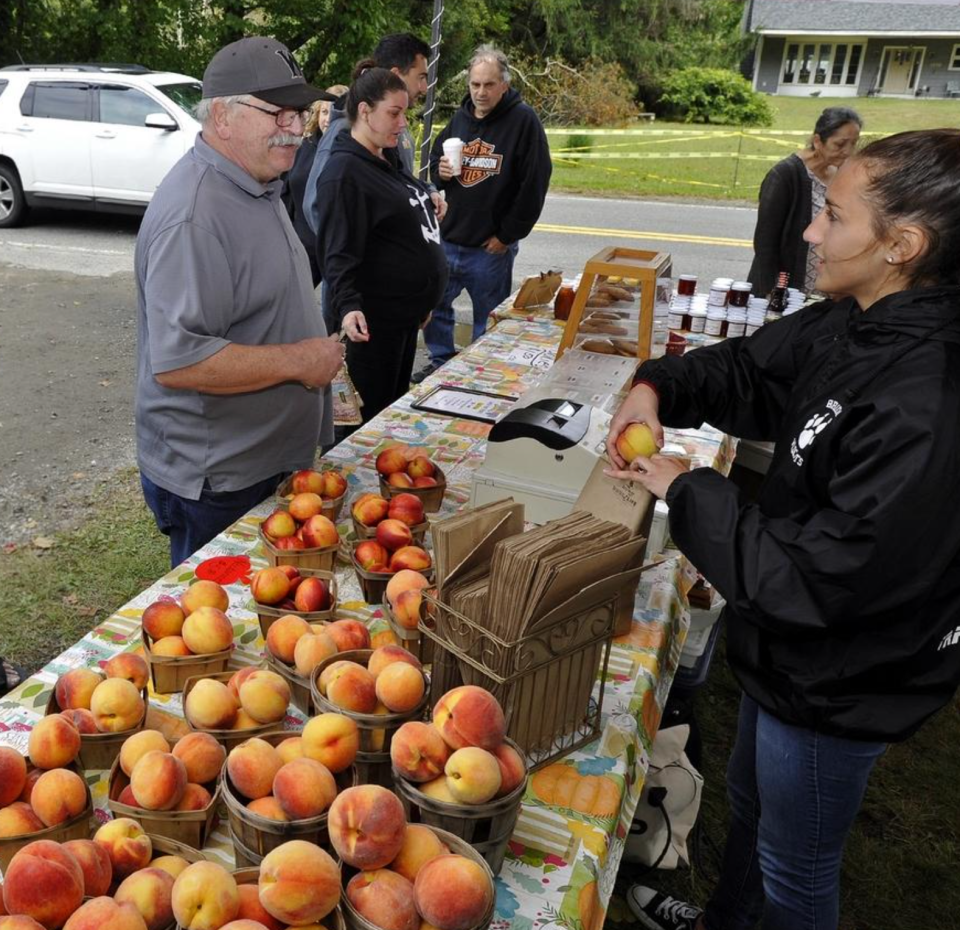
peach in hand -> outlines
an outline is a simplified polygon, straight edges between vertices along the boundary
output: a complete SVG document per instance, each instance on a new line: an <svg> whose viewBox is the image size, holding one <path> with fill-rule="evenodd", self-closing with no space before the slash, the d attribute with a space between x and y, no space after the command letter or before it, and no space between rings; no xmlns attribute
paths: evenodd
<svg viewBox="0 0 960 930"><path fill-rule="evenodd" d="M415 900L418 911L424 920L441 930L469 930L479 924L492 906L494 891L488 873L477 863L463 856L451 854L437 857L424 864L417 876L414 886Z"/></svg>
<svg viewBox="0 0 960 930"><path fill-rule="evenodd" d="M333 773L342 772L354 763L359 747L359 731L356 723L345 715L334 713L324 713L311 718L304 727L301 738L301 746L304 756L322 763Z"/></svg>
<svg viewBox="0 0 960 930"><path fill-rule="evenodd" d="M214 780L218 777L226 757L226 750L214 737L207 733L193 732L181 737L173 747L173 754L184 763L189 783L205 784Z"/></svg>
<svg viewBox="0 0 960 930"><path fill-rule="evenodd" d="M340 899L341 881L339 868L331 856L317 845L301 840L292 840L272 850L265 856L260 865L259 894L261 904L276 919L290 926L303 926L320 921L336 907Z"/></svg>
<svg viewBox="0 0 960 930"><path fill-rule="evenodd" d="M132 729L142 722L145 710L141 693L133 683L123 678L108 678L97 686L91 698L91 711L99 731L114 733Z"/></svg>
<svg viewBox="0 0 960 930"><path fill-rule="evenodd" d="M476 746L492 751L503 742L506 726L502 709L491 693L477 686L465 685L450 690L440 698L433 710L433 723L451 748L458 749L468 746Z"/></svg>
<svg viewBox="0 0 960 930"><path fill-rule="evenodd" d="M143 755L134 766L130 778L130 786L139 806L148 810L170 810L176 807L183 797L188 781L186 769L182 761L171 753L158 750L151 750Z"/></svg>
<svg viewBox="0 0 960 930"><path fill-rule="evenodd" d="M80 865L83 875L85 897L98 897L108 893L112 880L112 866L109 856L104 848L89 839L77 839L62 843L64 849L72 854Z"/></svg>
<svg viewBox="0 0 960 930"><path fill-rule="evenodd" d="M80 748L80 734L72 722L60 714L53 714L45 717L38 721L31 731L28 742L28 751L30 759L34 766L41 769L51 769L67 766L77 755Z"/></svg>
<svg viewBox="0 0 960 930"><path fill-rule="evenodd" d="M146 662L142 657L131 652L125 652L114 656L104 664L103 670L107 678L120 678L129 681L140 691L145 688L149 677L149 668Z"/></svg>
<svg viewBox="0 0 960 930"><path fill-rule="evenodd" d="M23 847L14 855L4 873L3 898L5 908L9 913L31 917L49 930L61 927L82 902L84 883L82 869L75 857L58 843L48 840L38 840Z"/></svg>
<svg viewBox="0 0 960 930"><path fill-rule="evenodd" d="M394 768L404 778L417 783L430 781L444 775L444 768L450 755L450 750L445 741L434 726L418 721L409 721L401 726L394 734L390 747L391 760Z"/></svg>
<svg viewBox="0 0 960 930"><path fill-rule="evenodd" d="M111 860L114 880L120 881L128 875L147 866L152 856L152 842L139 823L129 818L117 818L102 825L94 835L93 840L104 848Z"/></svg>
<svg viewBox="0 0 960 930"><path fill-rule="evenodd" d="M116 902L133 906L141 916L148 930L162 930L173 922L172 893L175 880L166 870L148 866L128 876L117 889L114 896Z"/></svg>
<svg viewBox="0 0 960 930"><path fill-rule="evenodd" d="M201 861L189 865L175 880L172 892L172 909L178 925L185 930L217 930L237 917L239 909L239 894L236 880L225 868L213 862Z"/></svg>
<svg viewBox="0 0 960 930"><path fill-rule="evenodd" d="M638 457L650 457L659 451L656 441L651 430L645 423L634 422L629 424L619 435L615 442L616 449L628 465Z"/></svg>
<svg viewBox="0 0 960 930"><path fill-rule="evenodd" d="M153 729L144 729L128 737L122 745L119 757L121 770L129 777L140 758L148 752L155 750L166 753L170 752L170 746L163 734Z"/></svg>
<svg viewBox="0 0 960 930"><path fill-rule="evenodd" d="M345 789L335 798L328 812L328 827L330 840L341 859L349 865L365 870L384 868L396 857L402 847L406 820L403 807L397 796L387 789L376 785L361 785Z"/></svg>
<svg viewBox="0 0 960 930"><path fill-rule="evenodd" d="M299 758L285 764L278 770L273 782L273 793L288 819L293 820L301 820L316 817L325 812L337 794L337 787L333 775L323 764L308 758Z"/></svg>
<svg viewBox="0 0 960 930"><path fill-rule="evenodd" d="M234 747L227 757L227 772L235 789L248 799L262 798L272 793L273 780L283 764L275 748L265 740L258 738L251 738Z"/></svg>
<svg viewBox="0 0 960 930"><path fill-rule="evenodd" d="M224 612L229 608L229 596L225 588L211 580L198 580L189 586L181 596L181 605L186 616L202 606L212 607Z"/></svg>
<svg viewBox="0 0 960 930"><path fill-rule="evenodd" d="M89 668L77 668L69 671L59 677L55 686L55 695L57 703L62 711L80 708L89 709L91 697L96 687L102 681L104 676Z"/></svg>
<svg viewBox="0 0 960 930"><path fill-rule="evenodd" d="M78 816L86 809L88 801L87 786L83 779L73 771L66 769L53 769L44 773L35 784L31 797L31 805L37 815L47 827L55 826Z"/></svg>
<svg viewBox="0 0 960 930"><path fill-rule="evenodd" d="M0 746L0 808L5 807L18 799L26 784L27 771L25 758L16 750L7 746Z"/></svg>
<svg viewBox="0 0 960 930"><path fill-rule="evenodd" d="M419 930L420 919L415 907L413 885L406 877L388 869L362 871L353 876L346 887L346 896L357 913L371 923L384 930Z"/></svg>

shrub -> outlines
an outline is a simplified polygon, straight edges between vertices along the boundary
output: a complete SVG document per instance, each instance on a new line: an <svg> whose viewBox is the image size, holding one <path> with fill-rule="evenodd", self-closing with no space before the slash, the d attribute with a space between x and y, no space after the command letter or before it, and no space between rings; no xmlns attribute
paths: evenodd
<svg viewBox="0 0 960 930"><path fill-rule="evenodd" d="M686 122L719 123L723 124L767 126L772 125L774 113L766 98L753 90L749 82L738 73L721 69L692 67L669 73L663 82L663 93L659 104L669 106L675 116Z"/></svg>

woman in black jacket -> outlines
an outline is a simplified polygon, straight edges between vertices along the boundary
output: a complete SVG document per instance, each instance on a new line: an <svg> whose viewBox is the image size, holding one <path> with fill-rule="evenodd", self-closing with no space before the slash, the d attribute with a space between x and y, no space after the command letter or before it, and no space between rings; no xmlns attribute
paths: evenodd
<svg viewBox="0 0 960 930"><path fill-rule="evenodd" d="M389 70L369 66L356 77L347 94L345 108L351 132L339 134L318 185L319 230L317 253L323 277L330 287L333 314L341 320L341 328L349 340L346 353L347 368L363 402L362 414L364 423L409 390L419 330L442 295L448 277L435 209L425 186L403 170L394 151L406 123L407 91L402 79Z"/></svg>
<svg viewBox="0 0 960 930"><path fill-rule="evenodd" d="M737 738L727 775L731 820L721 879L704 912L645 889L631 889L632 906L645 927L734 928L836 928L838 919L838 885L843 846L874 763L889 743L904 740L954 697L960 678L960 270L960 131L947 129L897 134L871 144L841 167L828 190L825 208L804 233L818 261L817 289L834 295L752 335L641 365L633 388L612 422L608 446L616 477L634 479L669 504L670 535L725 599L728 660L743 690ZM709 424L741 438L776 441L775 453L757 504L745 502L732 482L709 469L684 470L676 460L656 455L626 465L612 442L630 421L645 421L662 445L662 428Z"/></svg>
<svg viewBox="0 0 960 930"><path fill-rule="evenodd" d="M766 297L775 285L780 271L789 272L791 285L807 293L813 291L816 274L814 263L802 233L822 208L825 188L837 170L855 149L863 122L855 110L845 107L831 107L824 110L818 119L809 146L777 163L764 178L760 189L757 221L754 236L755 255L748 277L755 294Z"/></svg>

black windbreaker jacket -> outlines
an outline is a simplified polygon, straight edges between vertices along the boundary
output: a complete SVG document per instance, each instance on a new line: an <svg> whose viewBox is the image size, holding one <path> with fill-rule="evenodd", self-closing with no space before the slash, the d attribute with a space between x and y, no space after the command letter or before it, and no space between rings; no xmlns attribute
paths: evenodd
<svg viewBox="0 0 960 930"><path fill-rule="evenodd" d="M660 421L671 427L695 427L705 422L740 438L776 441L776 451L757 504L744 504L734 483L702 467L676 478L667 495L671 535L679 547L726 599L728 659L744 691L780 720L830 734L868 740L904 740L956 693L960 672L960 287L909 290L880 300L863 314L852 300L821 302L745 337L643 364L636 375L660 391Z"/></svg>

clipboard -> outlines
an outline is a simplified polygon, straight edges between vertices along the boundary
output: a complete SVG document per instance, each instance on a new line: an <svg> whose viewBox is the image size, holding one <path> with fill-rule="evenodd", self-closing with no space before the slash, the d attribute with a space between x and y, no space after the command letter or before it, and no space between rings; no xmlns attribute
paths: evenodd
<svg viewBox="0 0 960 930"><path fill-rule="evenodd" d="M516 395L506 395L441 384L410 405L413 409L450 417L468 419L492 424L509 411L520 397Z"/></svg>

